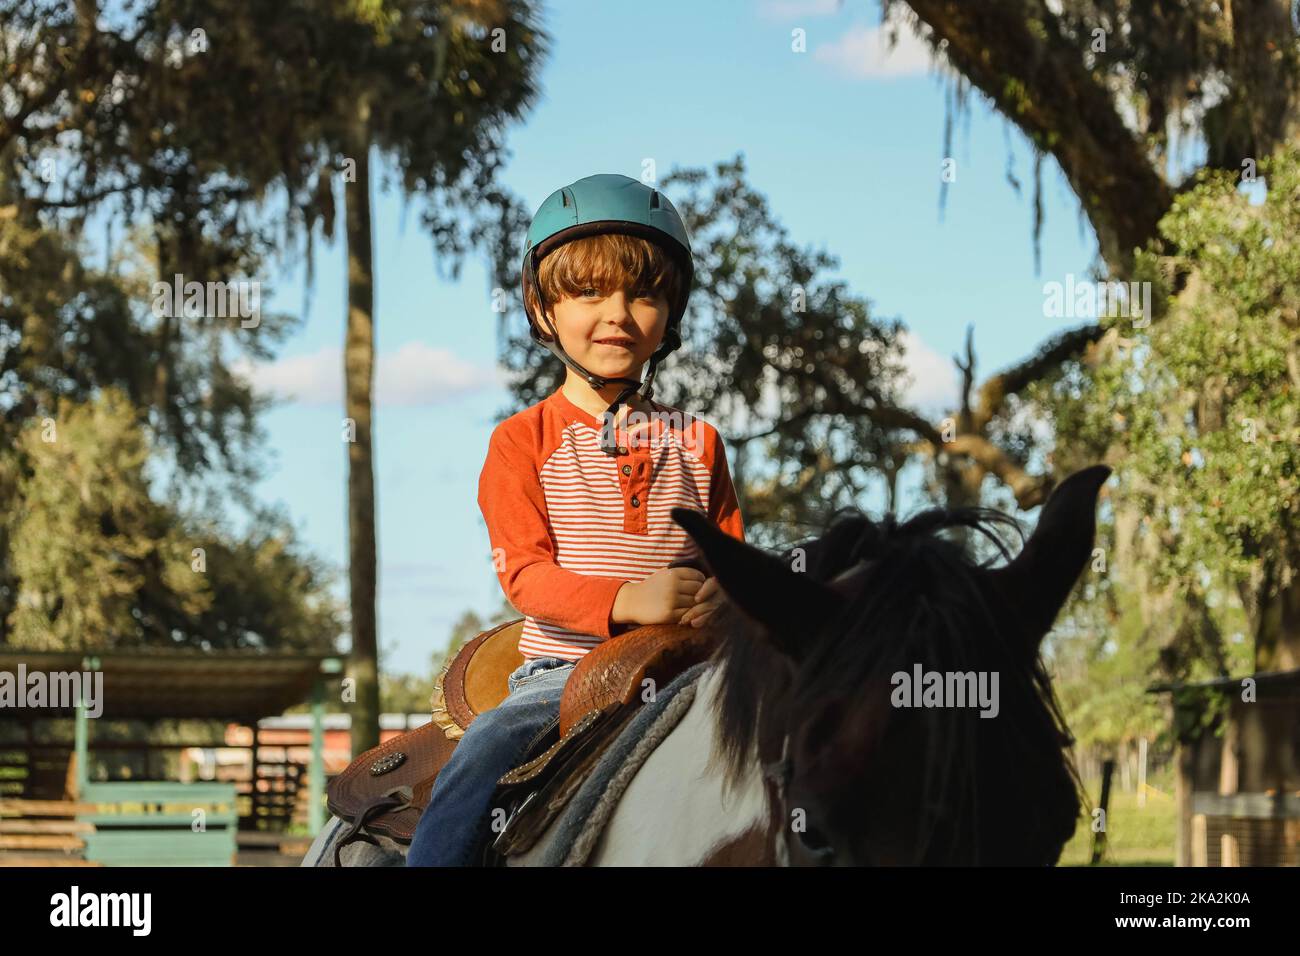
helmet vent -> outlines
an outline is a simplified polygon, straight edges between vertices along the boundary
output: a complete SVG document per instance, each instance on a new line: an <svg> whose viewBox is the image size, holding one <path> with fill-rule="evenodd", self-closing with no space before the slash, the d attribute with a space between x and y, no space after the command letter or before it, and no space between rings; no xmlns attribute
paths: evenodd
<svg viewBox="0 0 1300 956"><path fill-rule="evenodd" d="M656 209L660 208L659 199L659 194L657 190L651 192L650 206L652 209Z"/></svg>

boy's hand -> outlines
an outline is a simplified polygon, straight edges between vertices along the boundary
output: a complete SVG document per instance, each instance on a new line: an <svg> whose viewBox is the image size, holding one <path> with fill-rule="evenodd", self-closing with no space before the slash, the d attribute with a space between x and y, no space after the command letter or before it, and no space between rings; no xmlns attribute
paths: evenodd
<svg viewBox="0 0 1300 956"><path fill-rule="evenodd" d="M680 624L690 624L695 627L703 626L708 619L725 600L725 595L722 591L716 577L709 577L701 586L695 597L695 603L681 618Z"/></svg>
<svg viewBox="0 0 1300 956"><path fill-rule="evenodd" d="M705 580L703 574L696 569L679 567L658 570L640 582L628 582L617 592L610 618L616 623L649 624L678 623L684 613L694 607L697 594Z"/></svg>

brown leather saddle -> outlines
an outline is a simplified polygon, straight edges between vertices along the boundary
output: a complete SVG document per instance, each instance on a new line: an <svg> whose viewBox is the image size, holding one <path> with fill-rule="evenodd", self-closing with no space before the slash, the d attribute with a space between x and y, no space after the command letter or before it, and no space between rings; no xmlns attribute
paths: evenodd
<svg viewBox="0 0 1300 956"><path fill-rule="evenodd" d="M603 747L652 693L685 669L707 658L717 645L714 629L675 625L651 625L633 629L600 644L581 659L565 684L558 723L535 738L523 764L503 777L499 783L513 793L512 812L495 850L517 852L529 846L590 768ZM498 625L467 642L449 662L435 684L430 723L397 736L362 754L327 785L328 805L331 813L353 825L336 846L378 834L409 844L439 773L473 718L500 703L508 693L507 676L524 661L517 648L521 619ZM528 800L536 794L546 800Z"/></svg>

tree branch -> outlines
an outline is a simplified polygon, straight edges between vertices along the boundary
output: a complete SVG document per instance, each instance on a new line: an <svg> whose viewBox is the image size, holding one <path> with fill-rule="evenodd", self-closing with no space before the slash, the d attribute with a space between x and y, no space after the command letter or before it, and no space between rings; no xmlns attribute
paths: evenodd
<svg viewBox="0 0 1300 956"><path fill-rule="evenodd" d="M944 52L948 60L978 88L1037 145L1053 155L1076 193L1098 236L1102 256L1113 271L1122 275L1131 263L1132 252L1156 235L1156 226L1171 202L1170 190L1140 142L1125 125L1102 78L1084 67L1082 51L1062 34L1058 19L1041 0L907 0L909 6L933 31L932 41L946 41Z"/></svg>
<svg viewBox="0 0 1300 956"><path fill-rule="evenodd" d="M1002 410L1008 397L1017 394L1031 384L1041 379L1067 361L1082 355L1088 346L1100 339L1105 331L1097 322L1061 333L1042 346L1034 356L988 379L979 389L979 403L973 414L971 431L981 432Z"/></svg>
<svg viewBox="0 0 1300 956"><path fill-rule="evenodd" d="M987 439L977 434L964 434L940 446L940 450L950 455L962 455L977 463L985 472L995 475L1011 491L1022 511L1042 504L1055 481L1051 475L1041 476L1030 475L1002 449Z"/></svg>

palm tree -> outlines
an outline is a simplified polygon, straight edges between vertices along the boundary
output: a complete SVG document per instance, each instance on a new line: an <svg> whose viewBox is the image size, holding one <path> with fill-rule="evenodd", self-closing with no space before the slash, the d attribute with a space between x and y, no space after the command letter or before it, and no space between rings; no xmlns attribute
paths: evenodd
<svg viewBox="0 0 1300 956"><path fill-rule="evenodd" d="M348 271L348 298L344 356L346 417L349 428L348 461L349 572L352 645L350 671L356 693L352 725L353 753L378 745L379 692L376 605L377 571L372 413L374 356L374 279L370 151L374 147L400 170L403 191L429 201L425 218L442 250L458 257L470 240L483 240L490 227L469 225L484 208L515 210L517 204L493 185L502 147L498 138L505 119L520 118L536 97L534 78L546 42L526 4L509 0L458 0L436 3L390 0L372 7L362 24L352 24L346 42L355 43L352 30L365 34L364 49L339 63L338 108L322 130L326 145L343 156L351 173L343 182Z"/></svg>

